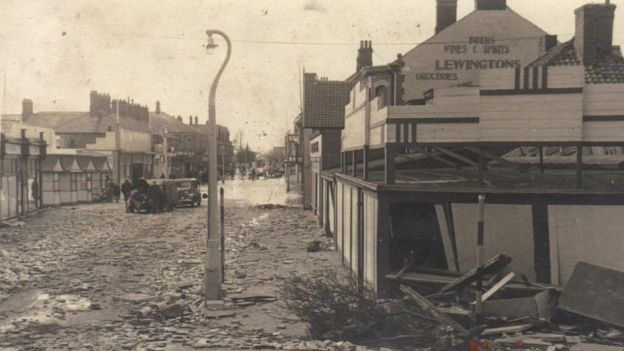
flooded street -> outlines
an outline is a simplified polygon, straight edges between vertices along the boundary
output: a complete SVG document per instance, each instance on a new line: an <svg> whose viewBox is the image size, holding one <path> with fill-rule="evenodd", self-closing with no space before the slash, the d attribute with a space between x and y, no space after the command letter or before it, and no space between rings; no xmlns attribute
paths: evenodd
<svg viewBox="0 0 624 351"><path fill-rule="evenodd" d="M284 192L283 180L226 181L226 246L225 301L206 316L202 312L201 303L202 259L205 252L206 220L205 201L201 208L181 208L162 214L126 214L121 203L93 204L49 209L24 221L17 226L1 228L2 266L15 270L5 274L0 305L0 350L183 350L209 348L236 349L266 346L272 348L301 348L307 338L305 326L282 306L276 293L277 286L291 273L322 269L342 269L331 240L324 238L314 216L296 207L281 207L297 201ZM306 253L306 244L312 240L321 240L323 251ZM256 206L260 204L270 204L282 206Z"/></svg>

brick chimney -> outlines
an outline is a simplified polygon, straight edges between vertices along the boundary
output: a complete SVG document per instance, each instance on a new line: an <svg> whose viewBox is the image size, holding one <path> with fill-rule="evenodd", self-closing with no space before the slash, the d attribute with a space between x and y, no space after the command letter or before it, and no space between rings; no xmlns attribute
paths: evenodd
<svg viewBox="0 0 624 351"><path fill-rule="evenodd" d="M476 0L476 10L506 10L507 8L506 0Z"/></svg>
<svg viewBox="0 0 624 351"><path fill-rule="evenodd" d="M161 106L160 101L157 100L156 103L155 113L157 114L161 114Z"/></svg>
<svg viewBox="0 0 624 351"><path fill-rule="evenodd" d="M193 125L193 116L189 116L189 125Z"/></svg>
<svg viewBox="0 0 624 351"><path fill-rule="evenodd" d="M547 51L558 45L558 36L556 35L548 35L548 33L545 37L545 50Z"/></svg>
<svg viewBox="0 0 624 351"><path fill-rule="evenodd" d="M612 52L613 44L613 38L614 16L616 6L608 1L604 4L587 4L575 10L576 20L576 25L574 43L577 53L582 60L584 65L593 65L602 59L605 54Z"/></svg>
<svg viewBox="0 0 624 351"><path fill-rule="evenodd" d="M194 117L195 125L198 125L198 116L196 116Z"/></svg>
<svg viewBox="0 0 624 351"><path fill-rule="evenodd" d="M30 116L33 115L33 104L32 100L28 99L23 99L22 104L22 118L25 118Z"/></svg>
<svg viewBox="0 0 624 351"><path fill-rule="evenodd" d="M356 71L358 72L364 67L369 67L373 65L372 56L373 52L372 45L372 41L360 41L360 47L358 51L357 62L357 66Z"/></svg>
<svg viewBox="0 0 624 351"><path fill-rule="evenodd" d="M437 19L435 31L436 34L440 32L456 22L457 20L457 0L436 0L437 6Z"/></svg>

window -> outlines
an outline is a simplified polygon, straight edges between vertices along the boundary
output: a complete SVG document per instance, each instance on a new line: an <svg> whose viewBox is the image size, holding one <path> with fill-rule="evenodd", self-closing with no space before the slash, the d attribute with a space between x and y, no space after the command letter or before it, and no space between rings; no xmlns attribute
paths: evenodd
<svg viewBox="0 0 624 351"><path fill-rule="evenodd" d="M376 88L375 93L375 97L377 97L378 101L378 109L384 108L387 104L388 95L386 86L380 86Z"/></svg>
<svg viewBox="0 0 624 351"><path fill-rule="evenodd" d="M313 143L312 142L311 148L311 152L319 152L319 143L318 141Z"/></svg>

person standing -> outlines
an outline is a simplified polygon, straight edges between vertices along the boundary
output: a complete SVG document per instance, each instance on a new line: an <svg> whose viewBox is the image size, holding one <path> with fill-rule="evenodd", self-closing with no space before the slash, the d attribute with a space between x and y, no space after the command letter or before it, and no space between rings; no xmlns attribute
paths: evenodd
<svg viewBox="0 0 624 351"><path fill-rule="evenodd" d="M157 182L153 182L149 187L147 193L148 198L149 200L151 212L154 214L158 212L160 212L161 191L161 190L160 186L155 183Z"/></svg>
<svg viewBox="0 0 624 351"><path fill-rule="evenodd" d="M126 178L123 184L122 185L121 190L123 194L124 198L124 202L127 203L129 197L131 192L134 188L131 181L130 182L130 178Z"/></svg>

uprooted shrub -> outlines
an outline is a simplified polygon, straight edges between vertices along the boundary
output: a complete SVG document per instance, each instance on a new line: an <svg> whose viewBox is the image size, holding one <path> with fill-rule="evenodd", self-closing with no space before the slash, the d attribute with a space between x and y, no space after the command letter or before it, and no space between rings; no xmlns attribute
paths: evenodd
<svg viewBox="0 0 624 351"><path fill-rule="evenodd" d="M358 288L357 280L350 277L338 276L335 272L317 271L304 275L291 275L280 287L280 295L282 300L291 311L308 324L310 336L316 339L326 339L346 341L363 344L372 344L386 341L407 342L412 345L430 346L443 337L443 328L410 300L377 300L373 291L368 288Z"/></svg>

